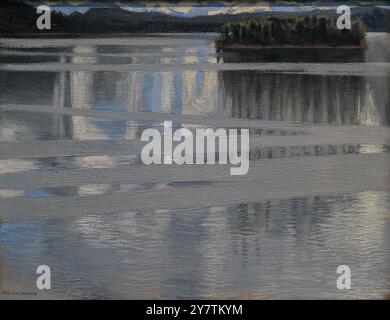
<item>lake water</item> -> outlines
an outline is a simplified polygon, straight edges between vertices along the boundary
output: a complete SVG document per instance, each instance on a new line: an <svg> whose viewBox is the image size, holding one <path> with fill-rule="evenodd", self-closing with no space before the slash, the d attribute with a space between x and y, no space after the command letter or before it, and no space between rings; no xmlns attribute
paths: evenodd
<svg viewBox="0 0 390 320"><path fill-rule="evenodd" d="M390 35L381 33L368 34L368 48L361 63L287 61L246 61L217 54L214 45L215 34L157 35L79 39L0 39L0 288L5 298L15 297L4 291L35 292L36 266L44 264L52 268L52 290L48 293L37 292L39 298L246 298L250 299L319 298L382 298L390 294L390 195L388 186L390 115ZM140 136L144 129L152 127L162 130L164 120L172 120L175 127L250 128L251 137L250 170L247 176L233 178L225 166L145 166L139 160ZM343 291L336 288L338 265L349 265L352 273L352 290Z"/></svg>

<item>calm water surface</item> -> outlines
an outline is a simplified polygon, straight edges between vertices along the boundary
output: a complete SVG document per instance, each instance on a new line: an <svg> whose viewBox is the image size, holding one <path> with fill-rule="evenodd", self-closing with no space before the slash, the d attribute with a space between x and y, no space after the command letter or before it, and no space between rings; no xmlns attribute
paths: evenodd
<svg viewBox="0 0 390 320"><path fill-rule="evenodd" d="M362 192L346 192L335 189L333 194L290 196L288 186L284 197L277 198L259 193L259 201L240 201L224 206L200 202L192 208L165 208L149 210L107 208L106 214L79 214L71 201L81 198L100 200L101 196L122 198L135 193L146 195L155 192L166 198L172 193L223 188L230 180L189 180L173 177L162 184L147 180L140 182L108 182L99 177L99 170L126 170L130 167L144 168L137 154L112 154L110 145L90 154L81 154L73 143L90 142L96 148L107 140L117 143L138 140L143 130L150 127L162 128L162 120L149 120L146 113L188 115L188 121L173 122L175 127L195 128L202 125L192 119L224 118L268 121L279 124L277 129L258 128L251 131L251 136L273 138L276 144L251 148L251 161L261 163L271 160L288 164L289 159L302 159L302 168L319 158L336 157L343 164L345 157L372 156L385 161L390 147L386 140L375 143L290 143L288 139L308 136L301 129L308 125L319 125L328 129L355 126L362 131L388 127L390 120L390 76L321 75L231 70L158 70L162 64L213 64L227 63L214 50L214 34L170 37L159 35L126 39L61 39L56 42L27 41L19 46L1 45L0 62L4 64L44 64L57 63L79 65L79 69L72 71L0 71L0 142L3 149L0 161L0 203L3 212L14 215L14 220L0 218L0 279L6 289L30 287L35 283L35 267L44 263L52 268L52 287L49 297L73 298L381 298L390 293L390 193L378 184L367 185ZM370 34L366 62L390 63L390 37L385 34ZM18 201L31 201L44 207L48 200L70 208L65 216L41 216L37 211L19 212ZM83 65L148 64L156 67L151 71L85 71ZM7 157L7 146L23 142L22 148L38 146L38 143L54 142L36 156ZM343 263L352 268L352 291L339 291L336 286L336 268ZM71 176L92 169L98 183L75 183ZM143 120L122 119L115 114L145 112ZM70 179L57 185L50 180L52 174L68 173ZM65 151L59 151L52 146L65 141L70 143ZM255 190L262 181L251 181L246 187ZM17 219L19 213L30 218ZM30 181L39 181L39 187Z"/></svg>

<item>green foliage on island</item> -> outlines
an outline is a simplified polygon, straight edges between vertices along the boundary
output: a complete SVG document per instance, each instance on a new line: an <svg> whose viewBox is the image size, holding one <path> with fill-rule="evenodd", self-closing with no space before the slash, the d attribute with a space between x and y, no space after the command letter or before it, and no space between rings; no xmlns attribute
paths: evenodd
<svg viewBox="0 0 390 320"><path fill-rule="evenodd" d="M239 22L228 23L223 26L220 38L217 41L217 45L222 46L231 44L256 45L268 46L277 45L317 45L346 46L350 45L355 46L360 46L365 38L366 30L364 24L358 19L354 19L352 22L351 30L345 29L341 30L337 28L337 18L331 16L319 15L311 15L313 16L295 17L262 17Z"/></svg>

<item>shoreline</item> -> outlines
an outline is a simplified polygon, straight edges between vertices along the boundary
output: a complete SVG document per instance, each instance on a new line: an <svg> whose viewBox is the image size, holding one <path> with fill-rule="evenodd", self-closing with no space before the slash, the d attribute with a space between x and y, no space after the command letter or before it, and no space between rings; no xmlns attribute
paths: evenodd
<svg viewBox="0 0 390 320"><path fill-rule="evenodd" d="M153 36L169 37L172 33L176 36L192 38L200 35L217 37L220 34L217 32L199 32L195 31L193 32L149 32L141 31L139 32L100 32L87 33L89 32L82 33L72 32L50 33L21 33L17 34L5 33L0 33L0 39L29 39L31 38L38 39L75 38L97 38L118 37L118 38L125 37L155 37Z"/></svg>
<svg viewBox="0 0 390 320"><path fill-rule="evenodd" d="M251 50L274 49L368 49L367 41L363 41L360 45L337 45L315 44L292 45L290 44L286 45L278 44L271 45L249 44L236 44L238 43L230 44L221 44L216 41L216 46L217 50Z"/></svg>

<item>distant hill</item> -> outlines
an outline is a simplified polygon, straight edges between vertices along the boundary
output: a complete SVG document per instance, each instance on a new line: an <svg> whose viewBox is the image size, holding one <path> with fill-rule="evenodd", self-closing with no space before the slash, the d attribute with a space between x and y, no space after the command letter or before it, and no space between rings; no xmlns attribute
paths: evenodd
<svg viewBox="0 0 390 320"><path fill-rule="evenodd" d="M36 9L32 6L24 3L23 1L13 0L2 0L0 3L0 34L8 34L31 33L43 32L36 28L36 21L39 15L36 13ZM74 30L75 26L72 20L60 13L54 12L53 11L51 20L52 22L52 32L61 32Z"/></svg>
<svg viewBox="0 0 390 320"><path fill-rule="evenodd" d="M261 16L269 16L292 15L294 16L308 14L301 12L270 12L235 14L224 14L209 16L183 17L169 15L161 13L153 13L131 12L118 7L101 9L102 8L93 8L84 13L74 12L70 15L66 15L56 12L52 12L52 30L47 30L41 31L36 28L36 20L38 15L33 7L21 1L17 1L3 0L0 5L0 34L16 35L30 33L43 33L47 34L54 33L111 33L142 32L146 33L151 32L219 32L225 23L251 19ZM371 6L360 6L353 9L353 15L361 19L367 27L369 31L386 32L390 32L390 10Z"/></svg>

